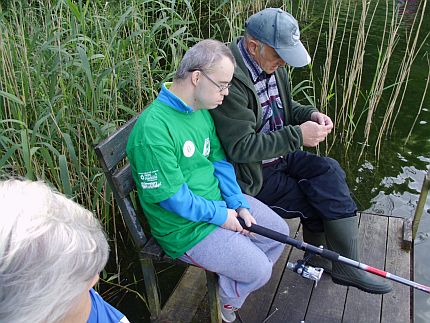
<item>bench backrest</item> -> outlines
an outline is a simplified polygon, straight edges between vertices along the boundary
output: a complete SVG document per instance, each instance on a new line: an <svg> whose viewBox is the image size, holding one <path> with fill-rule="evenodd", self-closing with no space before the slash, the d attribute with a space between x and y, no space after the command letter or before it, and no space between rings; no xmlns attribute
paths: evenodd
<svg viewBox="0 0 430 323"><path fill-rule="evenodd" d="M107 138L95 146L95 150L104 172L107 180L113 192L116 201L121 211L124 220L131 234L134 243L137 248L142 249L145 244L148 240L138 219L130 194L136 187L132 175L130 165L126 159L126 147L129 135L140 114L138 114L121 127L115 132Z"/></svg>

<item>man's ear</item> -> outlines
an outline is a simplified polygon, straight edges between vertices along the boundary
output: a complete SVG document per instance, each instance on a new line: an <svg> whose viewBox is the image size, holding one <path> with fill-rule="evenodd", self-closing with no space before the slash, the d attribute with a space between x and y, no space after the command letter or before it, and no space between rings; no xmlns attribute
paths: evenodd
<svg viewBox="0 0 430 323"><path fill-rule="evenodd" d="M255 56L258 49L259 44L258 43L257 41L251 39L251 40L248 41L248 48L247 48L249 53L253 56Z"/></svg>
<svg viewBox="0 0 430 323"><path fill-rule="evenodd" d="M191 74L191 81L194 86L196 86L198 81L200 77L200 71L193 71Z"/></svg>
<svg viewBox="0 0 430 323"><path fill-rule="evenodd" d="M89 288L95 287L93 286L98 282L99 278L99 274L97 274L97 275L93 277L89 283Z"/></svg>

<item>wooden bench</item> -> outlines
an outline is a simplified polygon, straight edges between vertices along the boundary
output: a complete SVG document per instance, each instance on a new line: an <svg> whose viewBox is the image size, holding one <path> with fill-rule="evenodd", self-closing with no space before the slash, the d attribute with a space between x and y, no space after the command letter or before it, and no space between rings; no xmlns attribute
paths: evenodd
<svg viewBox="0 0 430 323"><path fill-rule="evenodd" d="M138 203L133 197L136 187L132 175L130 166L126 158L126 144L132 129L139 115L137 115L107 138L95 146L95 150L102 167L108 183L121 212L124 221L131 236L138 254L143 276L148 306L151 316L151 321L158 322L190 322L206 292L205 283L205 277L207 289L210 311L211 322L221 322L217 279L217 274L210 272L205 272L201 269L173 259L167 256L155 240L146 235L141 224L141 219L137 215L133 200ZM156 274L154 268L154 262L171 262L188 268L162 309L160 303L160 298Z"/></svg>

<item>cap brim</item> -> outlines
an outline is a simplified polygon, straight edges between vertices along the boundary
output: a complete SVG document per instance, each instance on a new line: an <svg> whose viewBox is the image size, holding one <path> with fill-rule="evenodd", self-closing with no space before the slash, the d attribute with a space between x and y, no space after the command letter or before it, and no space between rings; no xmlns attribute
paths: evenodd
<svg viewBox="0 0 430 323"><path fill-rule="evenodd" d="M301 42L298 42L294 47L282 48L275 48L276 51L281 58L289 65L295 67L301 67L307 65L311 62L311 58L307 51Z"/></svg>

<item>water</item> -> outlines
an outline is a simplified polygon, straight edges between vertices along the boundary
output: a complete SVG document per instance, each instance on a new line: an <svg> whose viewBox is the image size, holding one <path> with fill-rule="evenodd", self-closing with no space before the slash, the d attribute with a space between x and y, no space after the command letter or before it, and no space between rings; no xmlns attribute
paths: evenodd
<svg viewBox="0 0 430 323"><path fill-rule="evenodd" d="M427 79L429 75L428 53L430 52L430 39L424 40L424 34L430 33L430 19L425 16L421 29L422 33L418 43L423 45L413 66L407 90L392 133L383 140L379 158L375 157L372 149L368 149L367 153L359 160L363 140L355 139L346 154L344 144L337 143L330 155L340 161L346 172L351 189L359 205L359 209L374 213L406 218L414 215L424 176L430 166L430 95L424 92ZM427 199L415 244L414 281L430 286L430 259L428 252L430 245L430 198ZM385 11L385 3L372 2L377 8L364 59L364 70L368 70L371 77L363 76L362 91L369 89L378 55L378 47L384 31ZM404 1L397 1L398 9L406 12L401 25L403 35L411 31L414 17L419 17L420 0L410 1L406 9ZM430 297L423 292L415 291L415 323L430 322ZM389 80L393 83L400 63L405 53L405 37L400 37L398 48L393 55L389 73ZM324 6L310 6L308 13L308 21L322 17ZM317 69L325 60L325 44L320 42L314 63ZM310 47L314 46L319 24L310 30ZM340 27L350 18L343 9L340 18ZM423 99L423 108L408 139L411 128ZM371 147L376 140L378 130L374 128L369 142ZM383 109L381 109L374 120L377 125L383 119ZM384 96L381 102L388 102L388 97ZM358 135L364 126L359 125ZM343 75L343 71L339 70L337 75ZM336 91L344 91L339 86ZM344 58L341 52L340 61ZM427 7L427 16L430 11ZM340 42L337 37L336 42Z"/></svg>

